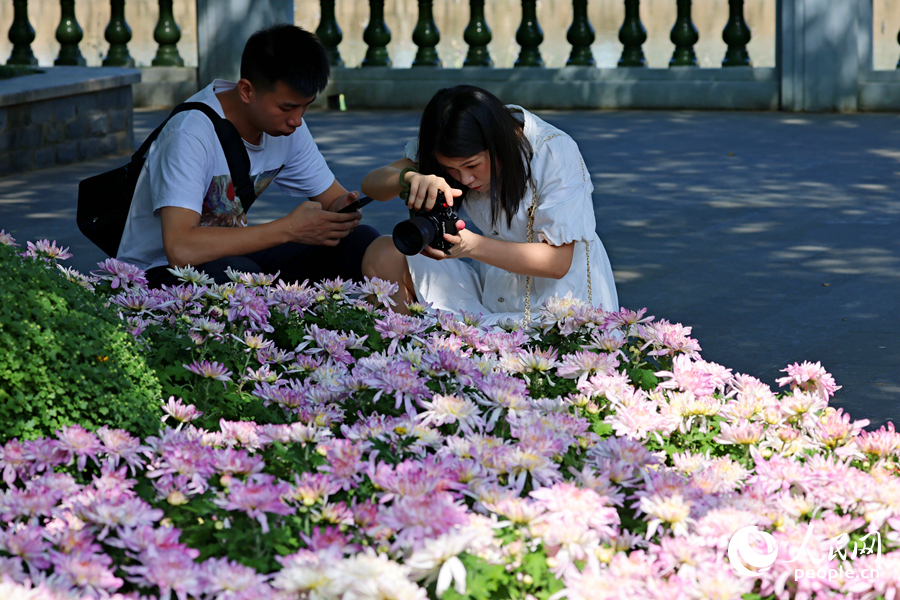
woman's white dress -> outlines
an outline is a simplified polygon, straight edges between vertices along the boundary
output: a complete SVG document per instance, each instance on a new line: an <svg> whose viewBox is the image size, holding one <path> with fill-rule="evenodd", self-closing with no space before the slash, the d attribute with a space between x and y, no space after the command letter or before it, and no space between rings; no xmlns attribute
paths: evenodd
<svg viewBox="0 0 900 600"><path fill-rule="evenodd" d="M575 297L611 312L619 309L614 279L607 253L597 234L592 199L593 186L576 143L565 133L518 106L507 106L524 124L524 134L533 148L531 168L538 196L533 228L533 241L559 246L575 241L572 264L567 274L560 279L531 277L531 312L536 316L542 303L556 295L563 297L570 293ZM429 302L436 308L456 312L482 313L485 324L494 324L503 319L523 320L526 304L526 276L475 261L435 260L423 255L407 257L418 300ZM529 183L518 210L508 227L505 213L500 215L496 224L491 226L490 192L469 192L464 206L469 219L487 237L512 242L527 242L528 212L533 200L533 189ZM406 156L416 162L417 143L413 141L406 146Z"/></svg>

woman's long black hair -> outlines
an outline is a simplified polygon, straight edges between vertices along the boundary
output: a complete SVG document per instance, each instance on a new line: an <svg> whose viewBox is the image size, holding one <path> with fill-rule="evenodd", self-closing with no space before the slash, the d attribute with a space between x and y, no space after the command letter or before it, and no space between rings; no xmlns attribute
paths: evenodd
<svg viewBox="0 0 900 600"><path fill-rule="evenodd" d="M437 152L448 158L469 158L487 149L490 157L491 175L490 185L491 203L491 225L495 226L501 212L505 213L508 227L518 210L531 176L530 160L533 152L530 144L525 137L523 124L513 117L499 99L488 91L469 85L440 89L429 102L422 113L418 142L418 162L420 173L442 175L452 186L463 190L463 200L469 189L450 176L434 157Z"/></svg>

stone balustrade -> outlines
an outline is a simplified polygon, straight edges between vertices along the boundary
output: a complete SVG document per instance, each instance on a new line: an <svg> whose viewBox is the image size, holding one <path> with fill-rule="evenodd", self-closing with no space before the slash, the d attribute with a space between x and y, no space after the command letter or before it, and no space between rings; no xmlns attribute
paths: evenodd
<svg viewBox="0 0 900 600"><path fill-rule="evenodd" d="M467 11L468 23L462 32L452 32L468 50L461 68L447 68L438 48L442 35L435 20L432 0L417 0L418 13L404 16L413 27L411 37L416 49L411 69L392 67L390 48L394 40L385 20L385 0L352 0L368 10L368 22L361 36L367 50L359 68L345 68L340 49L346 42L337 14L337 0L319 0L319 18L315 30L327 48L335 71L327 95L344 95L347 107L421 107L438 86L456 82L476 82L499 92L505 100L539 108L639 108L643 107L839 111L900 109L900 72L872 70L873 0L778 0L775 67L755 67L748 48L753 24L744 18L744 0L722 0L729 8L720 33L725 48L719 68L699 68L695 48L700 37L693 20L692 0L670 0L677 9L668 37L674 47L666 69L648 67L644 50L649 35L642 21L641 0L624 0L624 16L618 31L621 53L616 67L598 67L591 50L597 36L588 16L589 0L572 0L572 17L565 34L570 51L565 67L547 68L541 50L544 38L536 0L518 0L522 18L514 37L518 53L513 68L497 68L489 50L493 35L485 11L486 0L470 0L453 3L453 10ZM198 59L195 80L188 76L170 97L149 100L135 90L137 105L156 103L172 105L216 76L236 77L242 41L258 26L295 18L292 0L189 0L196 3ZM158 0L159 16L153 32L158 49L140 87L159 93L183 62L176 45L182 35L173 15L173 0ZM108 47L103 66L134 66L128 47L132 34L125 17L125 0L109 0L110 18L104 34ZM60 21L54 35L60 46L55 65L84 65L79 46L83 34L75 16L76 0L60 0ZM8 34L13 47L8 64L35 64L30 47L36 35L28 20L28 0L12 0L16 11Z"/></svg>

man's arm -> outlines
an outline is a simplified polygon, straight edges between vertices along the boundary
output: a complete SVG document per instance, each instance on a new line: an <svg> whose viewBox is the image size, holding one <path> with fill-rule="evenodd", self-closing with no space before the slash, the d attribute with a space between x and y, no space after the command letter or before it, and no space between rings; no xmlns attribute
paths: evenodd
<svg viewBox="0 0 900 600"><path fill-rule="evenodd" d="M325 210L319 202L311 200L302 203L287 215L265 224L243 227L200 227L200 214L189 209L174 207L163 207L160 212L164 249L170 265L178 267L188 265L198 265L224 257L244 255L288 242L295 242L313 245L335 246L357 226L361 217L358 213L338 213ZM343 196L336 196L333 202Z"/></svg>
<svg viewBox="0 0 900 600"><path fill-rule="evenodd" d="M323 209L327 211L337 212L358 198L359 194L356 192L349 192L335 179L329 188L323 192L315 196L310 196L310 200L320 203Z"/></svg>

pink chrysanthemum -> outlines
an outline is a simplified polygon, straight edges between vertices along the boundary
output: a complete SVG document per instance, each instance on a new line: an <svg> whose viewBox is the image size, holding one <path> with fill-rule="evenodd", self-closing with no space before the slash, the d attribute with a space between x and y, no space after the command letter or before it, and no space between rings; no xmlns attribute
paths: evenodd
<svg viewBox="0 0 900 600"><path fill-rule="evenodd" d="M0 244L13 247L17 247L20 245L15 243L15 239L13 238L11 234L6 233L5 230L0 229Z"/></svg>
<svg viewBox="0 0 900 600"><path fill-rule="evenodd" d="M368 442L353 442L349 440L335 439L324 442L320 447L324 452L328 464L319 468L320 472L330 473L334 479L336 484L340 484L342 489L348 490L357 486L362 479L361 472L364 466L362 458L364 450L368 447Z"/></svg>
<svg viewBox="0 0 900 600"><path fill-rule="evenodd" d="M90 274L102 280L109 281L111 289L116 289L120 287L126 288L134 286L142 287L146 287L148 283L144 271L133 265L118 260L114 258L109 258L97 264L99 268L97 271L91 271Z"/></svg>
<svg viewBox="0 0 900 600"><path fill-rule="evenodd" d="M173 593L180 600L186 600L190 597L198 597L205 591L206 577L201 567L194 562L195 555L179 548L158 548L151 545L139 557L140 564L120 567L127 573L131 575L128 579L142 587L158 587L160 591L160 600L170 600Z"/></svg>
<svg viewBox="0 0 900 600"><path fill-rule="evenodd" d="M54 573L50 580L54 588L59 589L68 594L77 593L83 597L106 597L124 584L123 580L115 576L112 566L113 558L107 555L99 553L77 552L66 554L53 551L51 555L54 567Z"/></svg>
<svg viewBox="0 0 900 600"><path fill-rule="evenodd" d="M377 278L364 277L364 281L359 287L359 292L367 296L373 296L377 302L386 307L393 306L397 303L390 297L400 289L397 283Z"/></svg>
<svg viewBox="0 0 900 600"><path fill-rule="evenodd" d="M64 260L72 257L72 254L68 252L69 248L62 248L57 246L56 241L51 241L44 239L35 243L27 242L27 248L25 255L32 258L50 260Z"/></svg>
<svg viewBox="0 0 900 600"><path fill-rule="evenodd" d="M393 545L394 549L407 548L415 549L421 546L427 538L437 537L467 522L466 506L454 501L448 492L439 492L428 496L404 497L395 500L391 505L380 512L378 519L379 524L397 532Z"/></svg>
<svg viewBox="0 0 900 600"><path fill-rule="evenodd" d="M202 564L205 575L206 584L205 591L217 600L246 600L257 599L264 600L272 597L272 590L268 583L269 576L257 572L252 568L226 558L211 558Z"/></svg>
<svg viewBox="0 0 900 600"><path fill-rule="evenodd" d="M413 417L418 413L412 402L430 393L424 382L417 374L408 362L400 360L389 363L383 370L373 372L364 377L363 382L370 387L378 391L372 401L376 401L383 395L388 395L394 398L394 408L398 409L403 406L407 414Z"/></svg>
<svg viewBox="0 0 900 600"><path fill-rule="evenodd" d="M10 526L4 530L0 530L0 547L9 555L20 558L30 571L46 569L50 567L51 563L48 559L48 553L52 545L45 541L43 528L37 524L29 525L18 524Z"/></svg>
<svg viewBox="0 0 900 600"><path fill-rule="evenodd" d="M591 375L599 373L612 374L619 367L619 362L615 355L586 351L580 351L563 357L557 370L557 375L563 378L585 380Z"/></svg>
<svg viewBox="0 0 900 600"><path fill-rule="evenodd" d="M230 380L232 373L224 364L215 361L211 362L207 360L201 361L193 361L190 365L184 364L182 366L193 373L207 379L211 379L223 382L223 386L227 388L227 384Z"/></svg>
<svg viewBox="0 0 900 600"><path fill-rule="evenodd" d="M836 385L834 378L823 368L819 362L813 363L806 361L802 363L795 363L782 370L788 375L775 381L781 386L790 385L792 389L798 388L804 391L815 392L826 402L841 387Z"/></svg>
<svg viewBox="0 0 900 600"><path fill-rule="evenodd" d="M885 458L890 456L897 452L900 447L900 434L896 433L893 422L889 422L884 426L875 431L861 431L855 440L856 446L862 453L880 458Z"/></svg>
<svg viewBox="0 0 900 600"><path fill-rule="evenodd" d="M643 327L644 337L647 341L645 346L652 346L652 350L647 354L653 356L674 356L680 353L695 359L699 358L700 347L697 341L689 337L692 331L692 327L686 327L679 323L673 324L665 320L654 322Z"/></svg>
<svg viewBox="0 0 900 600"><path fill-rule="evenodd" d="M181 398L176 399L174 396L170 396L168 400L162 407L165 414L161 419L163 423L170 417L180 423L187 423L193 421L203 414L202 412L197 410L193 404L185 404Z"/></svg>
<svg viewBox="0 0 900 600"><path fill-rule="evenodd" d="M57 436L60 442L60 448L67 452L70 457L75 457L76 465L79 470L84 470L88 458L92 459L94 463L99 465L97 459L97 455L102 449L102 445L96 435L86 430L79 425L72 425L57 431Z"/></svg>
<svg viewBox="0 0 900 600"><path fill-rule="evenodd" d="M284 497L290 493L290 485L284 482L275 482L274 476L261 473L249 476L246 483L236 479L232 481L227 497L214 499L213 502L225 510L234 511L242 511L259 522L263 533L268 533L269 529L267 514L288 515L295 511L284 502Z"/></svg>

